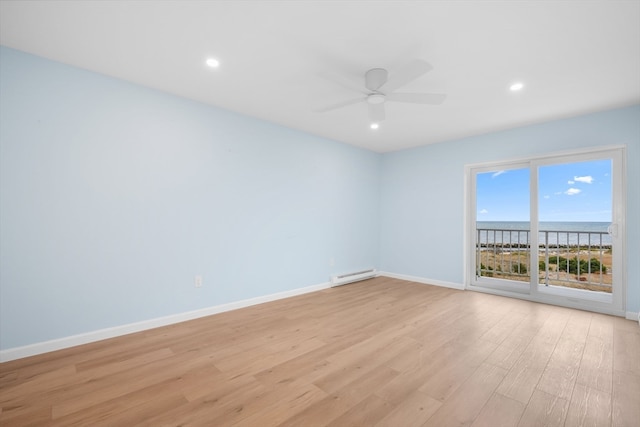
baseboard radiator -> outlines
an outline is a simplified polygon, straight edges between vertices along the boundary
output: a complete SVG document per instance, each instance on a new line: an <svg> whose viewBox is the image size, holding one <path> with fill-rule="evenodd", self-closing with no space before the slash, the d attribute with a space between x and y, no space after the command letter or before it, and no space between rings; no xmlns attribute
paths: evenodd
<svg viewBox="0 0 640 427"><path fill-rule="evenodd" d="M331 277L331 281L332 287L340 286L343 285L375 277L376 275L376 269L370 269L368 270L355 272L334 276Z"/></svg>

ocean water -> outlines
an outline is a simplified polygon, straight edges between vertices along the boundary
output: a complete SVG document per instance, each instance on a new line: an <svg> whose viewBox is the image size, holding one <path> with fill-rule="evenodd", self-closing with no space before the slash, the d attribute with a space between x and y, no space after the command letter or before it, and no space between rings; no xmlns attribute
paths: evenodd
<svg viewBox="0 0 640 427"><path fill-rule="evenodd" d="M612 245L611 236L606 232L611 222L539 222L539 244L560 245L575 245L608 246ZM505 222L499 221L478 221L475 228L480 231L480 244L491 244L495 242L505 244L529 244L530 237L529 229L531 223L520 221Z"/></svg>

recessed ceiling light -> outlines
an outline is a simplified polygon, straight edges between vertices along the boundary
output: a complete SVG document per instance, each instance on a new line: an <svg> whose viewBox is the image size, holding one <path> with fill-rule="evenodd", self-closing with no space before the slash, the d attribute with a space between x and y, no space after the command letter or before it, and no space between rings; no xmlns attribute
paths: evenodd
<svg viewBox="0 0 640 427"><path fill-rule="evenodd" d="M513 83L510 87L510 90L513 91L518 91L524 88L524 84L520 82L515 82L517 83Z"/></svg>
<svg viewBox="0 0 640 427"><path fill-rule="evenodd" d="M206 65L212 68L217 68L220 64L218 60L214 58L210 58L206 60Z"/></svg>
<svg viewBox="0 0 640 427"><path fill-rule="evenodd" d="M372 123L370 126L371 129L375 129L374 130L379 128L379 124L377 123Z"/></svg>

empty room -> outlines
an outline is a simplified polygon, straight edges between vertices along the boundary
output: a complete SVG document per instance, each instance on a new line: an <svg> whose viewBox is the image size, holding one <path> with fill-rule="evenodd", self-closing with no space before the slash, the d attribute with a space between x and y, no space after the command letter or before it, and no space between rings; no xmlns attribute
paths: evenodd
<svg viewBox="0 0 640 427"><path fill-rule="evenodd" d="M0 426L380 426L582 426L637 427L640 415L640 0L618 1L111 1L0 1Z"/></svg>

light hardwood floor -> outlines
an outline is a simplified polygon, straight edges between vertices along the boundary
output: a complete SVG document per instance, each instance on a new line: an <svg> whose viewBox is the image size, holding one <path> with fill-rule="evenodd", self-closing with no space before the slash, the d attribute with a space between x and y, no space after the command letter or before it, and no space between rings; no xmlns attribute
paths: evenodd
<svg viewBox="0 0 640 427"><path fill-rule="evenodd" d="M386 278L377 278L362 282L16 361L0 364L0 425L5 426L135 426L390 426L394 427L427 426L640 426L640 330L639 323L613 317L467 291L460 291Z"/></svg>

